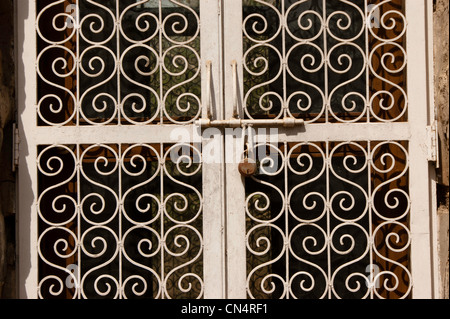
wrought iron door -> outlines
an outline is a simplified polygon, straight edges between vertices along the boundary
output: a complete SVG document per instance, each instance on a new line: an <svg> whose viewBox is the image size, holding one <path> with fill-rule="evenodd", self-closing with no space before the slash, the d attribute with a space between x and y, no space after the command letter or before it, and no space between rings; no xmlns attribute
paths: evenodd
<svg viewBox="0 0 450 319"><path fill-rule="evenodd" d="M428 170L427 156L417 148L417 141L425 137L425 130L415 125L428 125L434 120L427 109L427 96L420 92L419 82L426 88L426 77L418 74L415 67L429 63L424 55L417 56L418 42L426 43L423 36L428 3L419 1L347 1L244 0L225 2L225 38L242 39L239 46L225 46L225 62L236 61L238 65L226 68L226 102L229 117L232 109L249 123L255 123L246 150L252 154L257 166L256 173L239 183L241 178L233 167L227 167L228 221L228 264L230 296L241 298L409 298L423 294L417 288L421 278L414 272L423 265L419 255L425 251L427 260L432 260L429 250L420 248L416 218L429 215L422 201L429 202L429 195L415 189ZM262 122L281 121L286 125L278 125L276 131L260 130ZM292 127L295 121L304 120L303 127ZM427 261L425 267L430 276L431 265ZM239 14L232 8L243 7Z"/></svg>
<svg viewBox="0 0 450 319"><path fill-rule="evenodd" d="M219 60L217 47L219 18L209 18L210 12L218 12L218 1L213 1L57 0L38 0L23 4L29 11L29 20L35 23L29 41L36 44L36 49L27 48L35 60L36 91L27 91L36 101L27 104L25 112L29 119L23 120L29 155L24 160L33 162L21 173L32 180L31 193L22 197L24 209L31 209L30 219L22 223L22 229L31 228L31 267L37 269L28 279L31 288L25 287L27 296L43 298L199 298L215 296L221 288L221 191L210 192L212 180L221 179L221 169L202 161L202 140L192 140L197 131L194 122L202 117L204 101L217 100L217 89L212 91L206 76L218 78L218 68L204 61ZM182 139L177 138L182 129Z"/></svg>
<svg viewBox="0 0 450 319"><path fill-rule="evenodd" d="M54 298L408 298L432 295L432 257L430 239L430 187L420 188L418 183L430 183L426 150L421 147L427 140L426 128L430 123L426 90L427 51L420 46L426 33L426 2L391 0L319 0L106 0L21 0L19 6L19 34L24 54L19 70L24 90L19 92L21 148L20 169L20 293L22 297ZM244 172L240 167L243 162L250 165Z"/></svg>

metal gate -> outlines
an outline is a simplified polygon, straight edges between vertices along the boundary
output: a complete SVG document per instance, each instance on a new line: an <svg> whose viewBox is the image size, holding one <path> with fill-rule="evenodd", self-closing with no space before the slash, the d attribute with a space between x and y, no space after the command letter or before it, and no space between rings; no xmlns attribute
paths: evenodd
<svg viewBox="0 0 450 319"><path fill-rule="evenodd" d="M25 21L19 32L22 54L19 126L21 135L19 177L20 205L20 293L21 297L60 298L391 298L431 297L433 292L431 177L428 162L435 155L426 146L431 146L433 115L428 94L427 17L430 1L353 1L235 0L231 1L181 0L42 0L18 2L18 21Z"/></svg>

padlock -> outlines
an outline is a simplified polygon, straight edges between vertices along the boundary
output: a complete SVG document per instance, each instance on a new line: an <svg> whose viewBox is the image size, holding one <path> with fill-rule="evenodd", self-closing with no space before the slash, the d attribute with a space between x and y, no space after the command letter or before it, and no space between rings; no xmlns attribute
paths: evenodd
<svg viewBox="0 0 450 319"><path fill-rule="evenodd" d="M238 166L238 170L242 176L247 177L254 175L257 171L257 164L253 156L253 137L251 125L248 127L244 126L243 133L243 139L245 152L244 150L243 154L243 158L240 162ZM247 142L245 138L245 137L247 137ZM247 134L244 133L247 131Z"/></svg>
<svg viewBox="0 0 450 319"><path fill-rule="evenodd" d="M239 163L238 168L238 169L241 175L245 177L249 177L255 174L257 170L257 165L255 161L253 159L249 158L245 158Z"/></svg>

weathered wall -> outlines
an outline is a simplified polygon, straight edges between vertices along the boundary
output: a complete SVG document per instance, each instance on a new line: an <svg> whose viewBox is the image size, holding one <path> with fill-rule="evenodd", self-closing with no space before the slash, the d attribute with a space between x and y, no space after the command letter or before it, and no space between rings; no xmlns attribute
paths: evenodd
<svg viewBox="0 0 450 319"><path fill-rule="evenodd" d="M14 258L15 254L14 239L15 222L14 213L15 180L11 166L11 129L14 116L15 99L14 98L14 63L13 37L14 33L13 22L13 4L12 0L1 0L0 3L0 298L9 298L14 297L15 288L14 269Z"/></svg>
<svg viewBox="0 0 450 319"><path fill-rule="evenodd" d="M439 233L438 237L439 243L439 268L441 280L441 285L440 290L441 298L449 298L449 0L434 0L434 49L435 99L435 104L437 113L440 153L440 167L437 172L438 178L438 219Z"/></svg>

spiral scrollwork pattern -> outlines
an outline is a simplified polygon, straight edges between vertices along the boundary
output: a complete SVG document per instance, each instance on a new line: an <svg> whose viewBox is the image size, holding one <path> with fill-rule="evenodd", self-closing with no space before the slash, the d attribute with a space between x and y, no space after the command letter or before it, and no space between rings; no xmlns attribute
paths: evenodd
<svg viewBox="0 0 450 319"><path fill-rule="evenodd" d="M268 173L264 168L265 158L258 159L259 169L256 175L246 179L247 271L247 290L249 298L409 298L412 282L409 266L409 251L411 239L409 227L410 202L408 180L408 148L405 142L367 142L314 142L270 144L271 148L278 150L269 154L278 165L277 173ZM261 153L260 148L267 148L266 144L256 144L255 151Z"/></svg>
<svg viewBox="0 0 450 319"><path fill-rule="evenodd" d="M243 106L246 118L282 118L287 116L304 119L307 123L364 122L384 122L405 121L408 104L405 85L404 74L407 61L404 39L406 24L401 1L395 0L365 0L349 1L309 0L305 1L285 0L244 0L242 36L243 36L244 96Z"/></svg>
<svg viewBox="0 0 450 319"><path fill-rule="evenodd" d="M167 144L110 145L98 144L92 145L62 145L40 146L38 161L39 195L37 202L39 225L38 251L39 259L39 297L47 298L203 298L202 168L200 152L190 144Z"/></svg>
<svg viewBox="0 0 450 319"><path fill-rule="evenodd" d="M109 0L105 1L87 0L38 0L37 5L36 27L38 47L36 69L38 76L38 91L37 102L38 124L42 126L57 125L135 125L191 123L200 116L201 107L200 68L200 38L199 1L173 0L152 1L146 0Z"/></svg>

